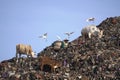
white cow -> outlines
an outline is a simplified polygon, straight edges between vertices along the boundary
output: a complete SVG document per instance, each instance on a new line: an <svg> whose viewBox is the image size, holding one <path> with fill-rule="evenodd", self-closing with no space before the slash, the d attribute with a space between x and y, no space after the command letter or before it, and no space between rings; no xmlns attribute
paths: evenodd
<svg viewBox="0 0 120 80"><path fill-rule="evenodd" d="M103 35L103 30L101 30L94 25L90 25L85 27L84 27L81 32L81 33L85 38L86 34L89 38L91 38L93 34L93 36L98 36L98 38L101 38Z"/></svg>
<svg viewBox="0 0 120 80"><path fill-rule="evenodd" d="M35 57L35 53L32 51L32 47L29 45L21 44L17 44L16 47L16 57L18 57L18 53L20 58L21 54L24 54L28 56L26 57L32 56L30 57Z"/></svg>

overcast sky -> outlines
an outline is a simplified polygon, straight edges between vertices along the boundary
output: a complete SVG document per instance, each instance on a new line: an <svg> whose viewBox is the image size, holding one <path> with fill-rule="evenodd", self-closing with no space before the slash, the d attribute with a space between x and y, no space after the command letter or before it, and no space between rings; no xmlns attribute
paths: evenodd
<svg viewBox="0 0 120 80"><path fill-rule="evenodd" d="M16 44L22 43L25 44L30 44L32 47L34 52L35 50L37 53L44 49L47 45L48 46L57 39L56 35L58 35L63 39L67 38L67 36L63 34L66 32L70 32L74 31L75 33L70 36L70 41L75 39L79 36L81 35L81 29L87 25L93 24L98 25L104 20L109 17L111 17L120 16L120 0L0 0L0 55L0 61L8 59L15 57L16 49ZM44 40L37 37L47 32L48 34L48 36L47 41ZM91 17L95 17L95 19L94 23L90 22L86 22L86 19Z"/></svg>

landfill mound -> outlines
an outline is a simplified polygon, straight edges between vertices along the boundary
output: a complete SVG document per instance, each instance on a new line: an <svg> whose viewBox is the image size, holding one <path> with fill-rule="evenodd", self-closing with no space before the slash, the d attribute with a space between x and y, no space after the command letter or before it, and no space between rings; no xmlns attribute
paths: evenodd
<svg viewBox="0 0 120 80"><path fill-rule="evenodd" d="M29 58L23 57L18 59L18 62L17 62L15 57L11 59L2 61L0 64L0 80L120 80L120 18L119 16L117 17L112 17L108 18L101 23L97 26L99 29L104 30L103 37L101 38L91 37L93 38L85 40L81 37L83 36L80 36L76 39L70 42L67 48L62 48L58 50L57 51L53 49L53 45L52 44L48 47L47 47L42 51L39 53L38 54L37 58ZM57 65L58 63L58 69L57 67L54 71L54 65ZM45 57L42 59L40 58Z"/></svg>

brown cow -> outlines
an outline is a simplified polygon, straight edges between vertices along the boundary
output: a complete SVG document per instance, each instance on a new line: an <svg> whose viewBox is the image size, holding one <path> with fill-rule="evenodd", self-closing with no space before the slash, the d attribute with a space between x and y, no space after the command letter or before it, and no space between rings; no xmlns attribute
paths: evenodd
<svg viewBox="0 0 120 80"><path fill-rule="evenodd" d="M45 66L51 67L50 68L50 70L48 71L45 72L54 72L56 68L61 67L62 64L61 63L57 61L52 59L52 58L45 56L41 56L40 58L41 66L41 70L45 71L44 70Z"/></svg>
<svg viewBox="0 0 120 80"><path fill-rule="evenodd" d="M32 51L32 47L29 45L21 44L17 44L16 47L16 57L18 57L18 53L20 58L22 53L23 54L27 55L28 58L29 56L34 57L35 55L36 54Z"/></svg>

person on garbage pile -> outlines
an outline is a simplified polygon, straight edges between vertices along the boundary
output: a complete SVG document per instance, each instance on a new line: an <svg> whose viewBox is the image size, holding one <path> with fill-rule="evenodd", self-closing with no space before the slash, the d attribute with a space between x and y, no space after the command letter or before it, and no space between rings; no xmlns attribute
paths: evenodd
<svg viewBox="0 0 120 80"><path fill-rule="evenodd" d="M69 41L70 40L66 39L62 41L62 43L61 48L65 48L68 47Z"/></svg>

